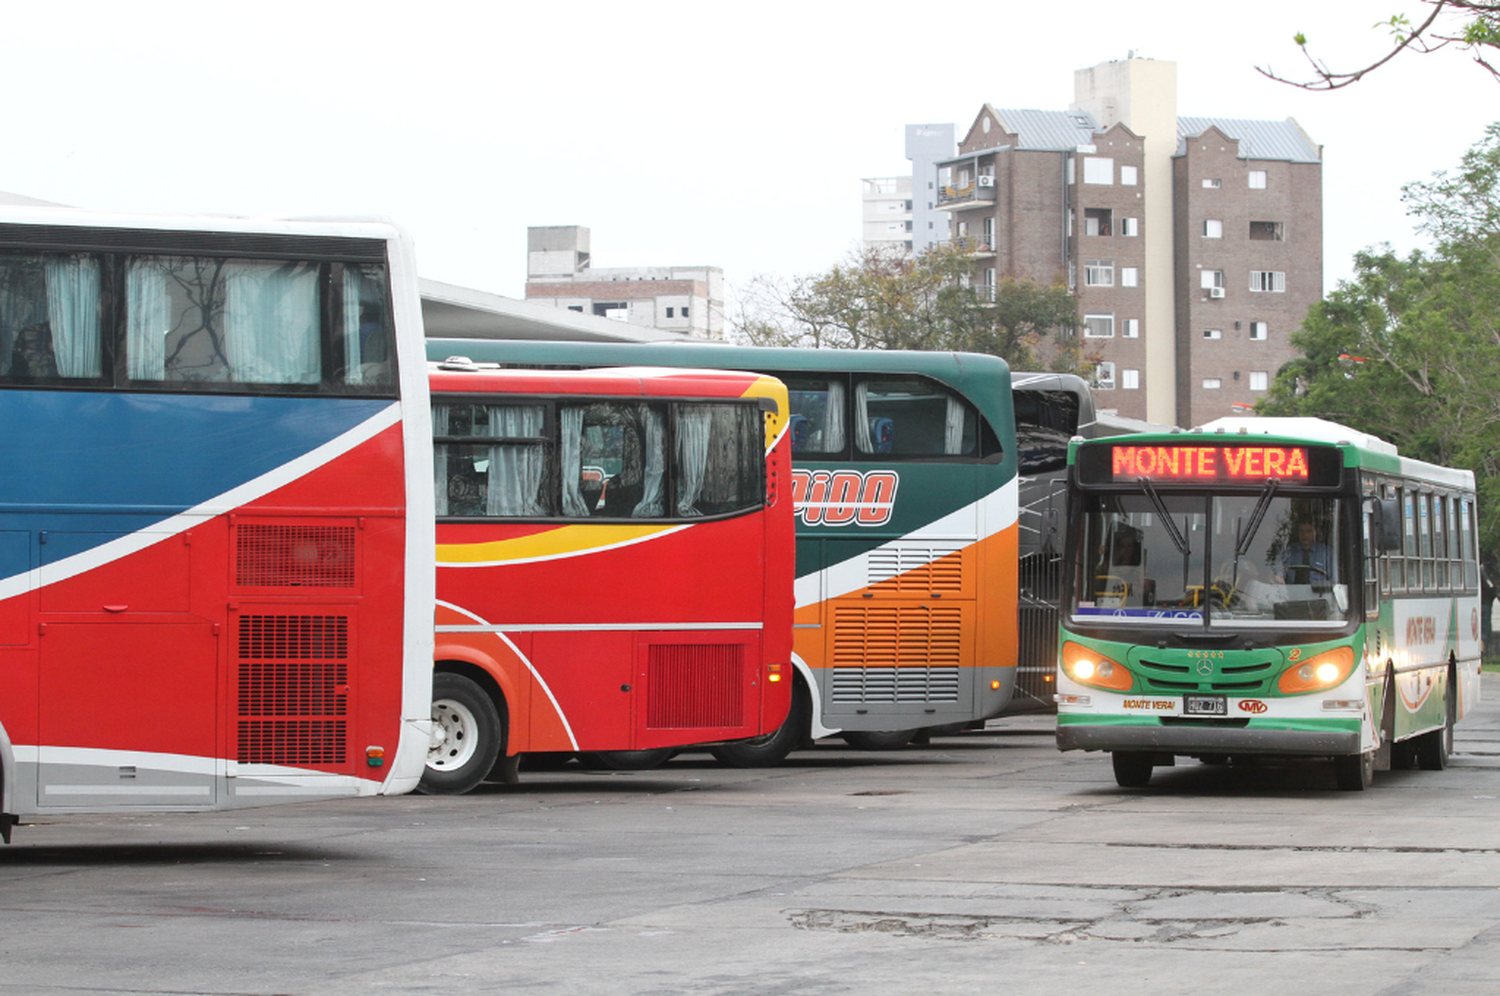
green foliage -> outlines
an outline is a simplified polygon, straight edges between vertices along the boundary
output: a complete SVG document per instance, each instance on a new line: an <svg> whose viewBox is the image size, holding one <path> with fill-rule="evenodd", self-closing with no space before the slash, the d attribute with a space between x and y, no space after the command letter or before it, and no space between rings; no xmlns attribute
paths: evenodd
<svg viewBox="0 0 1500 996"><path fill-rule="evenodd" d="M1499 80L1500 73L1491 63L1495 49L1500 49L1500 0L1420 0L1427 10L1420 23L1414 24L1406 14L1398 13L1376 22L1374 28L1387 30L1393 40L1392 49L1374 62L1350 71L1335 71L1308 50L1308 37L1300 31L1292 37L1307 62L1312 78L1298 81L1281 76L1268 67L1257 67L1258 71L1270 78L1309 90L1333 90L1356 83L1369 72L1380 67L1404 51L1428 54L1450 46L1469 53L1476 63Z"/></svg>
<svg viewBox="0 0 1500 996"><path fill-rule="evenodd" d="M1500 125L1493 125L1462 161L1460 170L1405 187L1404 198L1420 229L1435 237L1432 253L1414 252L1402 259L1385 246L1356 254L1354 276L1312 309L1292 341L1304 355L1283 367L1259 411L1263 414L1313 415L1338 421L1394 442L1406 456L1475 470L1480 497L1480 540L1491 564L1500 563Z"/></svg>
<svg viewBox="0 0 1500 996"><path fill-rule="evenodd" d="M1026 279L1004 277L994 289L969 285L974 261L961 241L931 248L916 257L877 249L860 250L823 273L785 280L760 276L746 289L730 337L752 344L863 349L953 350L986 353L1002 357L1016 368L1034 367L1044 358L1068 371L1092 372L1092 359L1069 349L1056 332L1077 325L1077 299L1061 285L1042 285Z"/></svg>

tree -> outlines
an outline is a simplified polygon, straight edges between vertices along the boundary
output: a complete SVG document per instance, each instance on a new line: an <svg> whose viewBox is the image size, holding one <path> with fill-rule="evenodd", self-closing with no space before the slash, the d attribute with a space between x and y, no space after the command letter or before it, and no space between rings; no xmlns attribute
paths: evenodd
<svg viewBox="0 0 1500 996"><path fill-rule="evenodd" d="M1399 258L1387 246L1355 255L1355 275L1312 309L1292 341L1304 355L1281 368L1261 414L1317 415L1390 440L1411 457L1474 469L1480 496L1480 539L1485 551L1500 552L1500 125L1492 125L1481 142L1466 154L1458 171L1404 187L1404 198L1420 229L1436 239L1435 249Z"/></svg>
<svg viewBox="0 0 1500 996"><path fill-rule="evenodd" d="M867 349L961 350L997 355L1019 369L1034 367L1046 352L1056 368L1091 373L1093 361L1053 334L1077 324L1077 299L1062 285L1044 285L1022 278L1006 277L995 288L969 286L974 261L961 242L936 246L914 257L877 248L862 248L823 273L786 279L758 276L745 290L730 335L752 344Z"/></svg>
<svg viewBox="0 0 1500 996"><path fill-rule="evenodd" d="M1405 51L1428 54L1450 46L1471 52L1474 61L1500 81L1500 73L1492 63L1494 50L1500 49L1500 0L1420 0L1432 10L1415 27L1405 14L1396 14L1373 26L1388 29L1393 41L1392 50L1372 63L1352 71L1336 72L1309 52L1307 36L1299 32L1293 39L1312 69L1313 79L1299 82L1280 76L1267 67L1256 67L1258 71L1272 79L1305 89L1319 91L1338 89L1359 81L1368 73L1381 67Z"/></svg>

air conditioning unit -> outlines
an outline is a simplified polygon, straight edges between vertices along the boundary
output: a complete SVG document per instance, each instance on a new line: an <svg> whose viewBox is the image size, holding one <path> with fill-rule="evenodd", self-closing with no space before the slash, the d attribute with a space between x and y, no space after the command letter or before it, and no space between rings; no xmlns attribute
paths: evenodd
<svg viewBox="0 0 1500 996"><path fill-rule="evenodd" d="M1214 287L1209 289L1209 297L1215 299L1222 299L1225 295L1225 289L1221 287Z"/></svg>
<svg viewBox="0 0 1500 996"><path fill-rule="evenodd" d="M978 187L993 187L995 179L994 175L979 175L977 178Z"/></svg>

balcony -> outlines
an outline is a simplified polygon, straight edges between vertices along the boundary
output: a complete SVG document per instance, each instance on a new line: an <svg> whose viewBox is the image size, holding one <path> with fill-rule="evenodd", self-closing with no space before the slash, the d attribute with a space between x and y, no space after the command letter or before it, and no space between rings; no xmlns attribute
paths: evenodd
<svg viewBox="0 0 1500 996"><path fill-rule="evenodd" d="M994 203L996 199L996 189L993 175L981 175L976 178L968 178L961 175L956 183L939 185L936 205L937 209L960 209L964 207Z"/></svg>
<svg viewBox="0 0 1500 996"><path fill-rule="evenodd" d="M993 235L989 234L970 235L966 234L944 240L939 240L939 244L943 246L950 246L960 251L977 256L990 255L995 252Z"/></svg>

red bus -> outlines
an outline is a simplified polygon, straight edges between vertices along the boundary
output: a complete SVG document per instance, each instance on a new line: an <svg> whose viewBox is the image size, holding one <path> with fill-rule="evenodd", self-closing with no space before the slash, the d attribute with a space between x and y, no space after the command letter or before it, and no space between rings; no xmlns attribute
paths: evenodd
<svg viewBox="0 0 1500 996"><path fill-rule="evenodd" d="M428 404L416 275L408 239L385 223L97 216L70 210L7 207L0 215L0 458L17 471L0 477L0 833L26 814L208 810L407 790L417 785L428 744L433 567Z"/></svg>
<svg viewBox="0 0 1500 996"><path fill-rule="evenodd" d="M514 781L522 754L595 753L612 766L648 766L680 746L752 739L778 730L790 708L794 553L786 387L772 376L712 370L625 368L567 372L499 369L456 359L431 367L437 545L437 607L433 715L435 731L421 788L431 792L466 792L486 777Z"/></svg>

